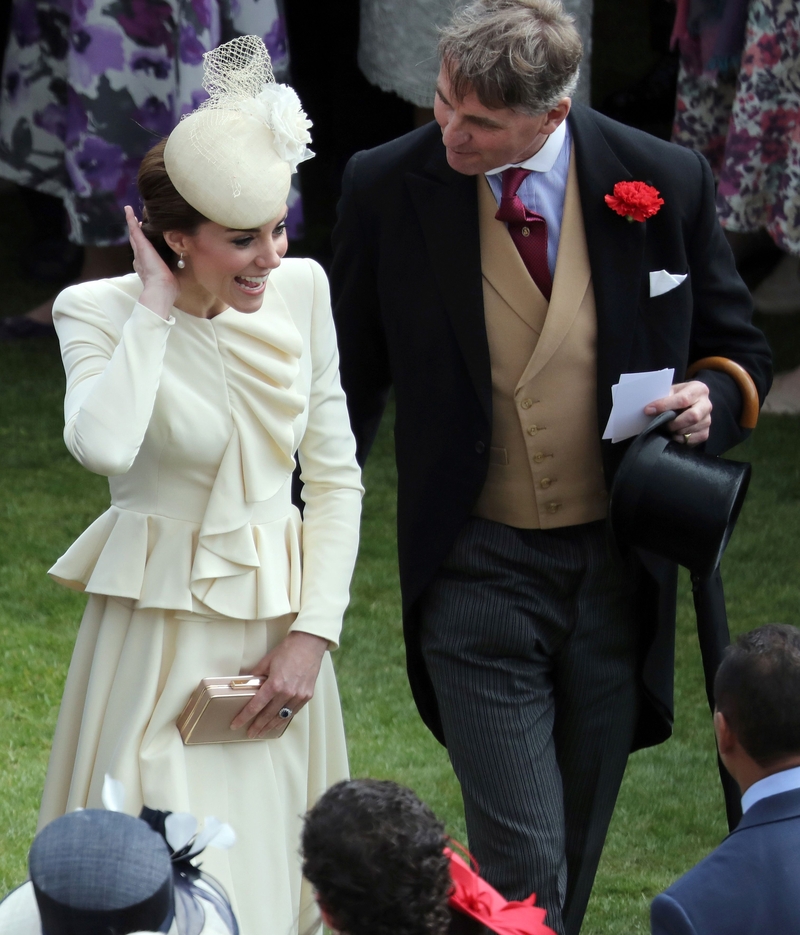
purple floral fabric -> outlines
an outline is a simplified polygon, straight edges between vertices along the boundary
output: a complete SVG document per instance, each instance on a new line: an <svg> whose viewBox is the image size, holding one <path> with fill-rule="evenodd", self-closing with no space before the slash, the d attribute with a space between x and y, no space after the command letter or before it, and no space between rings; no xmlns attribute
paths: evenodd
<svg viewBox="0 0 800 935"><path fill-rule="evenodd" d="M123 205L139 205L135 181L141 158L157 140L168 134L182 116L195 108L206 96L202 88L202 54L236 35L257 34L263 37L271 55L277 81L287 81L289 63L284 21L277 0L13 0L11 25L0 92L0 177L62 198L69 215L73 242L101 246L127 242ZM299 192L294 186L290 195L289 233L297 235L303 219Z"/></svg>
<svg viewBox="0 0 800 935"><path fill-rule="evenodd" d="M800 21L796 0L749 0L744 47L738 74L714 81L681 63L673 141L700 151L707 157L718 181L717 204L721 225L734 232L753 232L765 228L784 251L800 256Z"/></svg>

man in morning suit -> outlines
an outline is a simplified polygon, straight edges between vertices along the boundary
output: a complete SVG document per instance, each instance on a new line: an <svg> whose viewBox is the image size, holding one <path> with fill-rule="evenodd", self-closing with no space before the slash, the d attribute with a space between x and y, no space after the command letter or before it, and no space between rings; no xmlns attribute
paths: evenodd
<svg viewBox="0 0 800 935"><path fill-rule="evenodd" d="M743 635L726 652L715 679L716 708L714 722L720 758L741 789L743 817L734 831L712 853L652 901L651 928L653 935L750 935L754 933L790 933L800 931L800 631L788 625L768 625Z"/></svg>
<svg viewBox="0 0 800 935"><path fill-rule="evenodd" d="M361 457L366 457L392 384L396 403L395 441L398 472L398 545L408 670L415 701L427 726L446 745L464 797L469 844L486 879L509 900L535 893L555 931L578 933L629 751L667 738L671 729L676 567L649 554L616 555L606 531L607 491L627 445L600 442L620 373L673 367L680 381L690 362L714 354L734 359L751 374L763 398L769 384L769 352L762 335L750 325L751 303L716 220L711 170L699 156L570 104L582 53L577 31L557 0L480 0L460 9L443 34L434 123L351 159L344 175L331 276L344 386ZM741 440L739 389L725 373L701 371L693 381L678 383L651 411L683 410L669 426L677 439L718 454ZM621 180L648 183L664 202L647 221L627 220L604 200ZM659 294L660 270L673 288Z"/></svg>

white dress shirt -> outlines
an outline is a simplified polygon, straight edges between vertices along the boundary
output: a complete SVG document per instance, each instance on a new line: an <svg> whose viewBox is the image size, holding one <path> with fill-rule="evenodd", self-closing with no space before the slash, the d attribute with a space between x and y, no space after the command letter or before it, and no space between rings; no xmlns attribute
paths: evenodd
<svg viewBox="0 0 800 935"><path fill-rule="evenodd" d="M571 152L571 135L565 119L548 138L540 150L518 166L532 171L524 180L517 193L527 209L542 216L546 220L548 237L548 261L551 277L554 277ZM499 206L502 193L502 180L500 175L510 164L488 171L486 175Z"/></svg>
<svg viewBox="0 0 800 935"><path fill-rule="evenodd" d="M762 779L750 786L744 794L741 801L743 814L757 802L764 798L800 788L800 766L778 772Z"/></svg>

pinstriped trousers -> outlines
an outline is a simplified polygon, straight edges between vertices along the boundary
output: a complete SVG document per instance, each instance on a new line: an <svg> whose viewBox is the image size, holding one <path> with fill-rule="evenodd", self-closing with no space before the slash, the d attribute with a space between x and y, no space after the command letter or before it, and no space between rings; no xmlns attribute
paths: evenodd
<svg viewBox="0 0 800 935"><path fill-rule="evenodd" d="M421 648L437 697L450 759L462 789L470 848L485 878L509 899L522 899L536 891L538 904L547 909L547 923L559 933L578 935L631 745L636 716L638 643L634 609L635 580L627 565L612 551L604 521L550 530L525 530L471 517L423 598L421 609Z"/></svg>

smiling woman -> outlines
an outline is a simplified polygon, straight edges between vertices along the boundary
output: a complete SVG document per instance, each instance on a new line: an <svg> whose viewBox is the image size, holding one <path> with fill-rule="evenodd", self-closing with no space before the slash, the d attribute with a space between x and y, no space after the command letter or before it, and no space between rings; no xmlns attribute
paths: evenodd
<svg viewBox="0 0 800 935"><path fill-rule="evenodd" d="M199 317L210 318L229 307L245 312L257 311L261 306L266 280L271 270L277 269L288 248L286 225L287 210L284 202L278 216L259 226L245 229L228 226L211 221L178 193L166 168L164 154L167 140L153 147L143 160L138 177L138 186L145 207L141 231L173 274L180 291L175 301L176 307ZM135 267L140 272L143 261L140 255L145 247L144 238L136 251L138 233L132 211L128 207L131 237L137 256Z"/></svg>
<svg viewBox="0 0 800 935"><path fill-rule="evenodd" d="M286 206L278 217L259 227L246 230L227 228L213 222L204 223L192 234L175 231L166 232L164 239L171 249L183 257L185 266L177 275L181 291L177 307L200 317L211 317L230 306L241 312L255 312L261 307L267 279L271 271L278 268L288 248L286 229Z"/></svg>
<svg viewBox="0 0 800 935"><path fill-rule="evenodd" d="M328 650L336 647L357 548L361 485L338 368L327 281L313 260L282 260L287 248L285 221L291 171L307 155L308 123L292 90L274 83L262 41L248 36L220 48L206 64L211 101L149 153L138 176L144 207L142 223L126 208L135 274L71 287L56 300L54 315L67 377L64 439L75 458L91 471L109 476L111 505L49 570L54 580L90 595L67 680L42 801L40 825L77 807L99 807L105 773L124 783L128 812L149 808L218 816L238 832L236 847L209 855L205 867L224 884L244 935L312 933L320 921L297 859L301 816L328 786L348 774L338 693ZM262 676L261 688L232 721L254 742L184 744L175 722L202 679L240 676ZM297 457L303 482L304 516L291 502L291 483ZM280 739L264 737L290 721Z"/></svg>
<svg viewBox="0 0 800 935"><path fill-rule="evenodd" d="M176 308L200 318L212 318L229 307L241 312L254 312L261 308L267 277L272 269L277 269L289 246L286 231L287 204L280 205L279 215L255 227L241 228L211 221L179 194L166 167L165 154L167 140L162 140L147 153L139 171L138 184L144 206L144 218L139 232L132 210L127 206L126 211L135 256L134 269L141 275L145 270L145 263L149 260L148 275L156 278L158 294L162 297L173 293L175 284L179 291L173 301ZM268 190L281 188L267 171L264 183ZM174 279L164 292L164 264ZM260 210L261 214L277 206L273 195ZM284 165L273 161L273 167L283 175ZM201 193L195 203L206 204ZM150 244L163 262L159 265ZM224 218L225 207L217 217Z"/></svg>

